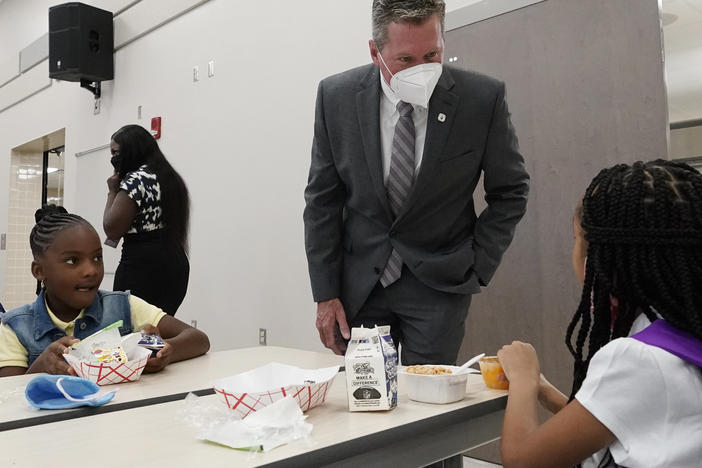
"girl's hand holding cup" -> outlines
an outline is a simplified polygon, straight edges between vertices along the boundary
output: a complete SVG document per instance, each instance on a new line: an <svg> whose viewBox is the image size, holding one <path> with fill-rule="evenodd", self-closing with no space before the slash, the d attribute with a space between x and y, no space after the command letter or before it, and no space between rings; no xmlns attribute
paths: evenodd
<svg viewBox="0 0 702 468"><path fill-rule="evenodd" d="M510 383L523 382L538 385L540 381L540 368L538 358L535 350L531 344L518 341L514 341L512 344L503 346L497 353L500 363L506 376Z"/></svg>

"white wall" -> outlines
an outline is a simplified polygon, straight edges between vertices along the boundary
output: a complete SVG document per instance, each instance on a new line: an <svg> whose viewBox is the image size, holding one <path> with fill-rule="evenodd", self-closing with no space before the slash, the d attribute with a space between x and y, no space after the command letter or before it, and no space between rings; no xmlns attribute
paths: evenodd
<svg viewBox="0 0 702 468"><path fill-rule="evenodd" d="M11 53L16 53L44 34L48 31L48 9L52 4L59 3L46 0L4 0L0 6L0 60L4 58Z"/></svg>
<svg viewBox="0 0 702 468"><path fill-rule="evenodd" d="M671 129L670 134L670 157L675 159L680 158L702 158L702 125L690 127Z"/></svg>

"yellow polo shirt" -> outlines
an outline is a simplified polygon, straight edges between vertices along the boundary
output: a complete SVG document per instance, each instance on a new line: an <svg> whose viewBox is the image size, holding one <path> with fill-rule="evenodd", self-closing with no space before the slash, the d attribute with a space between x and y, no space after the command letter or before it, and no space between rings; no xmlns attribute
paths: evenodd
<svg viewBox="0 0 702 468"><path fill-rule="evenodd" d="M12 328L4 324L0 324L0 368L9 366L28 367L28 353L26 349L20 342ZM155 326L159 323L162 317L166 315L161 309L133 295L129 295L129 302L131 313L131 318L133 330L140 330L148 324ZM46 308L51 319L55 326L63 330L67 336L73 336L75 321L84 316L84 309L72 322L64 322L57 318L46 303Z"/></svg>

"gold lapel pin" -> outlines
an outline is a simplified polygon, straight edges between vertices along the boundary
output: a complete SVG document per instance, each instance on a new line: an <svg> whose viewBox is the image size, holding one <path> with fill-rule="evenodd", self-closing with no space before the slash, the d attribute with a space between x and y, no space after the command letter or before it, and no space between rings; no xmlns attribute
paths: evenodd
<svg viewBox="0 0 702 468"><path fill-rule="evenodd" d="M446 118L446 115L443 113L439 113L437 118L439 122L445 122Z"/></svg>

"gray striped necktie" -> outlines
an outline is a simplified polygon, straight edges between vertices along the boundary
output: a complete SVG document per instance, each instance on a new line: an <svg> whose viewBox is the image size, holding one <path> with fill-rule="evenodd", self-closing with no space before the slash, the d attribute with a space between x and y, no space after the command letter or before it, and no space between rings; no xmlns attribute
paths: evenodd
<svg viewBox="0 0 702 468"><path fill-rule="evenodd" d="M387 193L392 213L397 216L406 200L414 181L415 169L415 134L412 116L413 108L411 104L401 101L396 105L400 116L396 125L392 144L390 170L387 182ZM393 248L380 280L382 286L386 287L395 282L401 275L403 261L399 253Z"/></svg>

